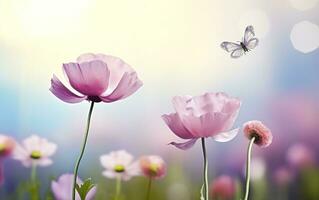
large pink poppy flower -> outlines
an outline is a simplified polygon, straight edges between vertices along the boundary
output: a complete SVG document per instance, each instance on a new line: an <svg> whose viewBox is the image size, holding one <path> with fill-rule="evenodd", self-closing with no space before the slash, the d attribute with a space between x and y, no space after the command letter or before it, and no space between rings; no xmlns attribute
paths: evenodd
<svg viewBox="0 0 319 200"><path fill-rule="evenodd" d="M232 98L224 93L205 93L204 95L192 97L193 96L178 96L173 98L173 103L176 113L161 116L170 129L179 137L183 139L187 139L189 141L182 143L178 143L174 142L170 143L178 148L185 150L191 148L199 138L203 138L212 137L215 141L222 142L230 141L232 139L237 135L239 129L230 130L232 127L237 117L241 103L237 98Z"/></svg>
<svg viewBox="0 0 319 200"><path fill-rule="evenodd" d="M81 55L77 58L77 62L72 62L63 64L63 69L72 88L81 94L77 94L70 90L54 75L51 81L51 86L50 91L58 98L68 103L77 103L86 100L97 102L113 102L128 97L141 87L142 83L138 78L136 73L132 67L119 58L102 54L95 54L90 53Z"/></svg>

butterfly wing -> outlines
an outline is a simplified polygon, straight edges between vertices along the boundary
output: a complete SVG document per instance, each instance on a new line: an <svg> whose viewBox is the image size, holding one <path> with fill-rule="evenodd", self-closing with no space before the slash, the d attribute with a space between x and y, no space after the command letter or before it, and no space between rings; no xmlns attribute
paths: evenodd
<svg viewBox="0 0 319 200"><path fill-rule="evenodd" d="M251 39L247 42L248 43L244 45L247 47L247 49L252 50L253 49L258 45L259 41L257 38L253 38Z"/></svg>
<svg viewBox="0 0 319 200"><path fill-rule="evenodd" d="M244 49L241 47L237 49L236 49L230 54L231 58L237 58L241 57L244 53Z"/></svg>
<svg viewBox="0 0 319 200"><path fill-rule="evenodd" d="M245 30L244 37L244 44L246 44L252 39L255 37L254 27L250 25L251 26L247 26Z"/></svg>
<svg viewBox="0 0 319 200"><path fill-rule="evenodd" d="M230 42L222 42L220 46L222 46L220 47L228 52L232 52L237 49L242 47L241 46L241 45L236 43Z"/></svg>

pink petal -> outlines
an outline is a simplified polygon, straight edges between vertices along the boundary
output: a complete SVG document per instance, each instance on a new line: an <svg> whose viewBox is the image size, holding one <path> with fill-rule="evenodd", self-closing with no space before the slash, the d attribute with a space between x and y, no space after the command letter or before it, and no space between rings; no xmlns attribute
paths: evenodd
<svg viewBox="0 0 319 200"><path fill-rule="evenodd" d="M169 115L162 115L162 118L170 129L179 137L185 139L190 139L195 137L185 128L180 119L177 113L173 113Z"/></svg>
<svg viewBox="0 0 319 200"><path fill-rule="evenodd" d="M51 189L56 200L70 200L72 196L72 187L74 174L64 174L60 176L57 181L52 181L51 184ZM95 193L95 188L97 187L95 187L91 189L86 198L86 200L92 199L94 197ZM77 182L78 184L82 184L82 182L80 178L77 178ZM76 195L76 200L80 200L80 197L77 192ZM92 191L94 192L92 198Z"/></svg>
<svg viewBox="0 0 319 200"><path fill-rule="evenodd" d="M226 132L219 133L218 135L213 136L213 139L218 142L227 142L235 138L237 135L239 131L239 128Z"/></svg>
<svg viewBox="0 0 319 200"><path fill-rule="evenodd" d="M78 57L77 61L80 63L87 62L94 60L98 60L102 61L107 64L108 67L110 71L110 75L109 86L107 90L106 94L109 94L114 91L115 88L117 87L125 73L129 73L130 74L134 72L135 72L133 68L121 59L117 57L112 56L103 54L98 54L88 53L82 55Z"/></svg>
<svg viewBox="0 0 319 200"><path fill-rule="evenodd" d="M126 72L123 76L121 80L118 84L114 91L109 95L107 96L100 96L100 99L105 102L111 102L126 98L127 97L134 93L136 91L142 86L142 82L137 78L137 74L135 72L131 73L130 74Z"/></svg>
<svg viewBox="0 0 319 200"><path fill-rule="evenodd" d="M90 96L98 96L105 92L108 86L110 74L110 72L107 66L103 61L97 60L93 60L93 61L81 63L82 64L75 63L71 63L63 64L64 71L66 72L67 76L72 87L82 94Z"/></svg>
<svg viewBox="0 0 319 200"><path fill-rule="evenodd" d="M222 113L208 113L206 114L198 117L190 114L191 115L180 115L180 118L184 126L196 137L210 137L218 134L221 132L229 131L227 130L233 125L234 121L234 117L231 115L226 114Z"/></svg>
<svg viewBox="0 0 319 200"><path fill-rule="evenodd" d="M86 99L88 97L84 96L79 96L70 91L67 87L65 87L61 81L54 75L53 74L53 78L51 80L51 86L50 90L56 97L65 102L70 103L77 103L82 101Z"/></svg>
<svg viewBox="0 0 319 200"><path fill-rule="evenodd" d="M47 158L41 158L40 160L36 160L35 163L38 165L43 167L51 165L53 162L51 159Z"/></svg>
<svg viewBox="0 0 319 200"><path fill-rule="evenodd" d="M212 113L221 112L226 114L230 114L234 112L238 112L240 105L241 102L236 98L232 98L227 95L227 94L220 92L218 93L206 93L202 95L191 97L193 96L177 96L173 98L173 104L175 108L176 111L180 114L187 115L192 114L190 115L199 116L204 115L208 113Z"/></svg>
<svg viewBox="0 0 319 200"><path fill-rule="evenodd" d="M88 62L95 60L101 60L100 57L95 54L91 53L86 53L81 55L77 58L77 62L79 63Z"/></svg>
<svg viewBox="0 0 319 200"><path fill-rule="evenodd" d="M187 115L192 113L192 110L190 110L186 108L188 103L191 101L192 97L190 96L175 96L172 100L172 102L176 112L180 114Z"/></svg>
<svg viewBox="0 0 319 200"><path fill-rule="evenodd" d="M198 138L194 139L193 139L186 141L188 142L181 143L171 142L170 145L173 145L178 148L182 150L186 150L192 147L196 142Z"/></svg>

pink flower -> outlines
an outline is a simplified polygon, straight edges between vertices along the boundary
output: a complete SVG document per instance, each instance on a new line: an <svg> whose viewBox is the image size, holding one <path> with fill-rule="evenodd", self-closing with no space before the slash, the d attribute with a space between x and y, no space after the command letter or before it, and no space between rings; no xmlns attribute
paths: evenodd
<svg viewBox="0 0 319 200"><path fill-rule="evenodd" d="M0 159L7 157L11 155L16 145L16 143L14 139L10 137L4 135L0 135Z"/></svg>
<svg viewBox="0 0 319 200"><path fill-rule="evenodd" d="M281 168L276 169L274 173L274 179L276 183L280 186L285 186L291 182L293 178L293 174L292 174L291 170L287 169L289 168L283 167L279 167Z"/></svg>
<svg viewBox="0 0 319 200"><path fill-rule="evenodd" d="M47 166L52 164L53 162L50 158L55 152L57 147L56 144L49 142L45 139L39 137L35 135L33 135L23 141L21 145L19 144L17 145L13 154L13 158L22 162L22 164L26 167L31 167L33 163L37 166Z"/></svg>
<svg viewBox="0 0 319 200"><path fill-rule="evenodd" d="M166 171L167 169L166 164L162 158L158 156L152 155L150 156L144 156L140 158L140 162L139 160L141 170L144 176L151 178L161 178L165 176L166 175Z"/></svg>
<svg viewBox="0 0 319 200"><path fill-rule="evenodd" d="M131 179L131 177L139 175L140 173L138 162L133 162L133 156L124 150L119 150L121 151L114 151L109 154L103 155L100 157L100 161L102 165L105 169L103 172L103 174L105 177L113 179L119 177L124 180L126 181Z"/></svg>
<svg viewBox="0 0 319 200"><path fill-rule="evenodd" d="M68 103L77 103L86 100L96 102L100 102L102 101L108 103L123 99L129 96L142 86L142 82L138 78L136 72L127 64L119 58L102 54L97 54L87 53L89 54L84 54L77 58L77 62L72 62L63 64L64 71L72 88L81 94L76 94L70 90L54 75L51 81L51 86L50 91L58 98Z"/></svg>
<svg viewBox="0 0 319 200"><path fill-rule="evenodd" d="M191 148L199 138L208 137L212 137L215 141L224 142L232 140L238 134L238 129L231 130L236 119L240 108L241 102L236 98L232 98L224 93L205 93L204 95L192 97L193 96L177 96L173 98L173 103L176 113L161 116L170 129L179 137L189 141L182 143L178 143L174 142L170 143L178 148L185 150Z"/></svg>
<svg viewBox="0 0 319 200"><path fill-rule="evenodd" d="M5 178L4 177L4 165L2 161L5 158L12 155L10 154L14 153L13 152L15 148L16 144L15 140L12 138L4 135L0 135L0 187L3 183Z"/></svg>
<svg viewBox="0 0 319 200"><path fill-rule="evenodd" d="M273 137L271 132L262 122L255 120L251 121L246 122L243 126L244 132L244 133L248 139L255 137L255 139L254 143L261 147L265 147L269 146L272 142Z"/></svg>
<svg viewBox="0 0 319 200"><path fill-rule="evenodd" d="M228 199L233 199L236 191L236 185L234 179L226 175L222 175L215 179L212 183L210 189L211 196L217 199L225 200Z"/></svg>
<svg viewBox="0 0 319 200"><path fill-rule="evenodd" d="M315 164L315 154L310 148L303 144L298 144L295 144L288 149L287 154L287 159L292 167L301 168L299 169L311 166Z"/></svg>
<svg viewBox="0 0 319 200"><path fill-rule="evenodd" d="M55 198L55 200L70 200L72 196L72 192L73 180L74 175L72 174L64 174L60 176L57 181L52 181L51 184L51 189ZM94 186L88 193L86 197L86 200L93 200L96 192L96 186ZM76 178L78 179L77 182L78 184L82 184L82 182L80 178ZM77 192L76 195L76 200L80 200L80 197Z"/></svg>

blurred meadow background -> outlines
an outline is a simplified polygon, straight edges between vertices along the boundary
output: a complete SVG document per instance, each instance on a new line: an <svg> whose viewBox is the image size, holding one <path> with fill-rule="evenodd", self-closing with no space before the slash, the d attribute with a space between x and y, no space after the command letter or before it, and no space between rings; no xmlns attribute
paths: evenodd
<svg viewBox="0 0 319 200"><path fill-rule="evenodd" d="M88 52L103 53L120 57L134 67L144 84L138 92L124 100L109 104L97 104L94 111L89 141L79 174L82 179L90 177L99 185L96 199L107 199L114 190L114 181L102 177L99 156L114 150L124 149L136 156L154 154L162 156L168 164L168 175L163 179L155 182L152 193L152 200L189 200L198 199L202 178L202 155L199 142L189 151L182 151L166 144L179 140L167 127L160 116L174 110L170 100L177 95L197 95L207 92L223 91L242 100L242 106L236 126L240 126L246 121L255 119L263 121L272 130L274 137L272 145L267 149L254 148L253 157L259 161L253 175L251 200L285 199L280 195L287 195L286 199L319 200L318 142L319 136L319 92L319 23L319 0L246 0L236 1L198 0L163 0L159 1L145 0L54 0L0 0L0 89L1 93L0 108L0 133L11 136L20 141L32 134L47 138L58 145L57 153L53 157L53 165L38 170L44 194L49 190L50 179L67 172L71 173L81 144L89 103L67 104L57 99L49 90L52 73L57 74L63 81L62 63L74 61L78 55ZM209 171L211 180L222 174L228 175L243 183L247 141L242 133L229 143L207 142L210 166ZM5 183L0 189L0 199L18 199L15 195L20 181L28 181L30 169L23 167L18 161L5 160ZM219 46L222 41L241 41L246 25L253 25L260 42L256 49L237 59L233 59ZM137 177L124 184L123 192L129 200L140 200L144 198L147 182L143 177ZM290 148L297 145L307 148L313 164L300 167L292 166L288 154ZM280 187L275 172L283 167L289 169L290 176L288 186Z"/></svg>

